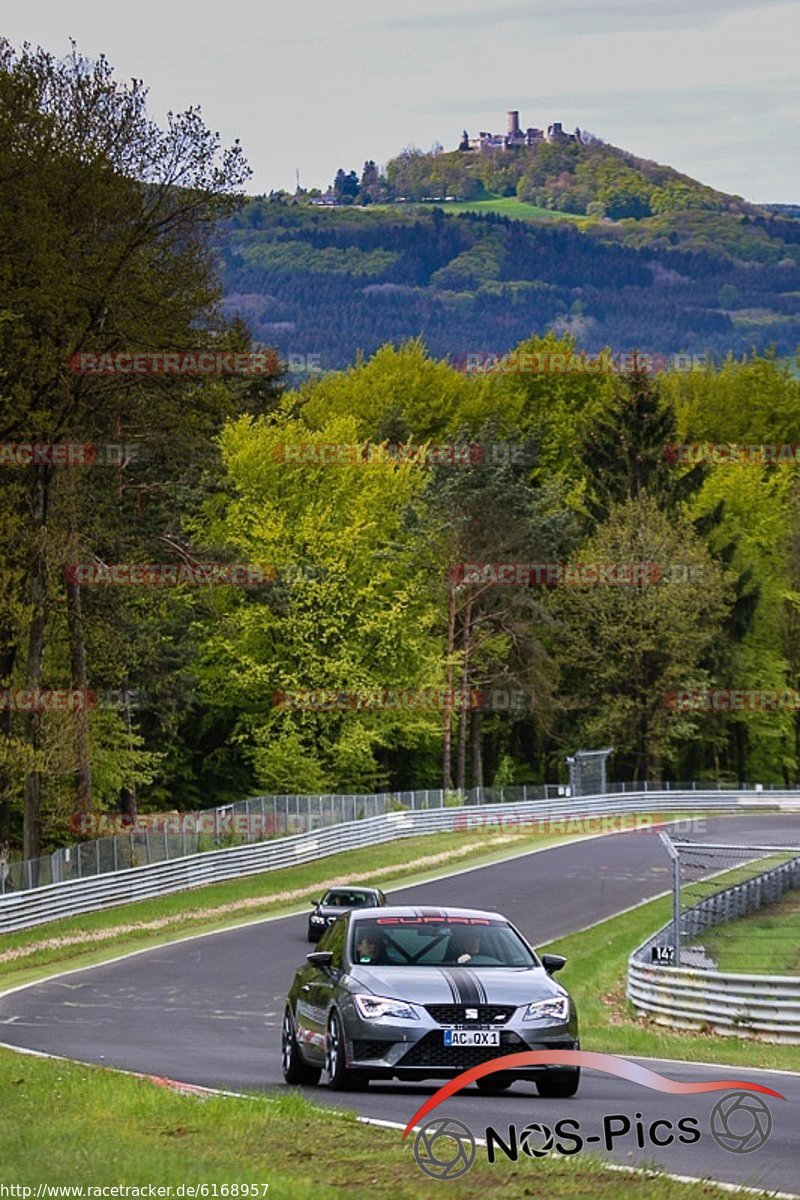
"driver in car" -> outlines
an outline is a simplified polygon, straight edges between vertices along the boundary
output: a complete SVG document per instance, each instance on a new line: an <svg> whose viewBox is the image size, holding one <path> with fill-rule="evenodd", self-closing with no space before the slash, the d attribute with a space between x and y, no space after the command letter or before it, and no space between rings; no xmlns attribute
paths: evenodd
<svg viewBox="0 0 800 1200"><path fill-rule="evenodd" d="M479 931L474 929L459 931L452 939L450 956L452 961L462 965L468 963L473 958L481 953L481 936Z"/></svg>
<svg viewBox="0 0 800 1200"><path fill-rule="evenodd" d="M364 964L377 963L381 955L381 943L377 935L374 933L365 932L358 940L356 944L356 962Z"/></svg>

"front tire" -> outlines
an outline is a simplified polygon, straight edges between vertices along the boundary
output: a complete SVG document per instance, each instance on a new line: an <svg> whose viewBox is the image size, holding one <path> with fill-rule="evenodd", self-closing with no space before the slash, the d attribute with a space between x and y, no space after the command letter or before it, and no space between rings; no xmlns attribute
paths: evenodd
<svg viewBox="0 0 800 1200"><path fill-rule="evenodd" d="M345 1039L341 1020L338 1014L334 1011L330 1016L326 1041L326 1067L329 1077L329 1086L334 1090L361 1090L368 1085L369 1079L357 1072L353 1072L346 1067L345 1052Z"/></svg>
<svg viewBox="0 0 800 1200"><path fill-rule="evenodd" d="M580 1079L580 1068L549 1073L535 1082L540 1096L547 1098L566 1098L574 1096L578 1091Z"/></svg>
<svg viewBox="0 0 800 1200"><path fill-rule="evenodd" d="M282 1064L284 1079L288 1084L312 1086L318 1084L322 1069L310 1066L303 1061L298 1047L291 1010L287 1005L284 1016L282 1031Z"/></svg>

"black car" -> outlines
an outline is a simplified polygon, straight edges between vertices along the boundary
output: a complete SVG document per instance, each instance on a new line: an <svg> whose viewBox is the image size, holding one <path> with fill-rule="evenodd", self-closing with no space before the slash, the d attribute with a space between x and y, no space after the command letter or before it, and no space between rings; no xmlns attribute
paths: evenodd
<svg viewBox="0 0 800 1200"><path fill-rule="evenodd" d="M290 1084L317 1084L324 1069L333 1089L361 1088L372 1079L422 1080L447 1077L502 1056L536 1050L579 1050L576 1008L567 990L551 977L567 961L559 955L539 955L508 920L498 913L475 910L384 906L350 911L326 930L319 948L297 972L287 998L282 1031L283 1078ZM517 1079L533 1081L542 1097L571 1097L579 1089L580 1069L575 1066L532 1065L486 1075L476 1082L480 1090L503 1091Z"/></svg>
<svg viewBox="0 0 800 1200"><path fill-rule="evenodd" d="M352 909L364 907L382 907L386 905L386 897L380 889L372 887L351 886L338 886L329 889L322 898L311 902L313 910L309 917L307 937L309 942L317 942L328 927L340 916Z"/></svg>

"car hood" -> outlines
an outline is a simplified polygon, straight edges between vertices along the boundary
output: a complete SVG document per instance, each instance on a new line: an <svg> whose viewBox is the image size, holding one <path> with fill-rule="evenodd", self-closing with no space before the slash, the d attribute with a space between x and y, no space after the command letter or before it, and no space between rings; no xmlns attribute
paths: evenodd
<svg viewBox="0 0 800 1200"><path fill-rule="evenodd" d="M473 1005L477 1003L522 1005L532 1001L565 994L565 990L540 967L507 968L429 967L375 966L355 963L349 972L352 983L376 994L409 1001L420 1005L457 1003Z"/></svg>

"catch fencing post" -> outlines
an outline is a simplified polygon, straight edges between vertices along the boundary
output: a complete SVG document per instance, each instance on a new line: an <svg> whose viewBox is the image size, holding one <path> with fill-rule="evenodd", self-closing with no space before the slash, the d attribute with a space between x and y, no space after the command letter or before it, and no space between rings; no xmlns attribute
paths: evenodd
<svg viewBox="0 0 800 1200"><path fill-rule="evenodd" d="M673 862L673 936L675 955L675 966L681 967L681 913L680 890L681 886L680 873L680 860L679 851L666 833L660 832L659 837Z"/></svg>

